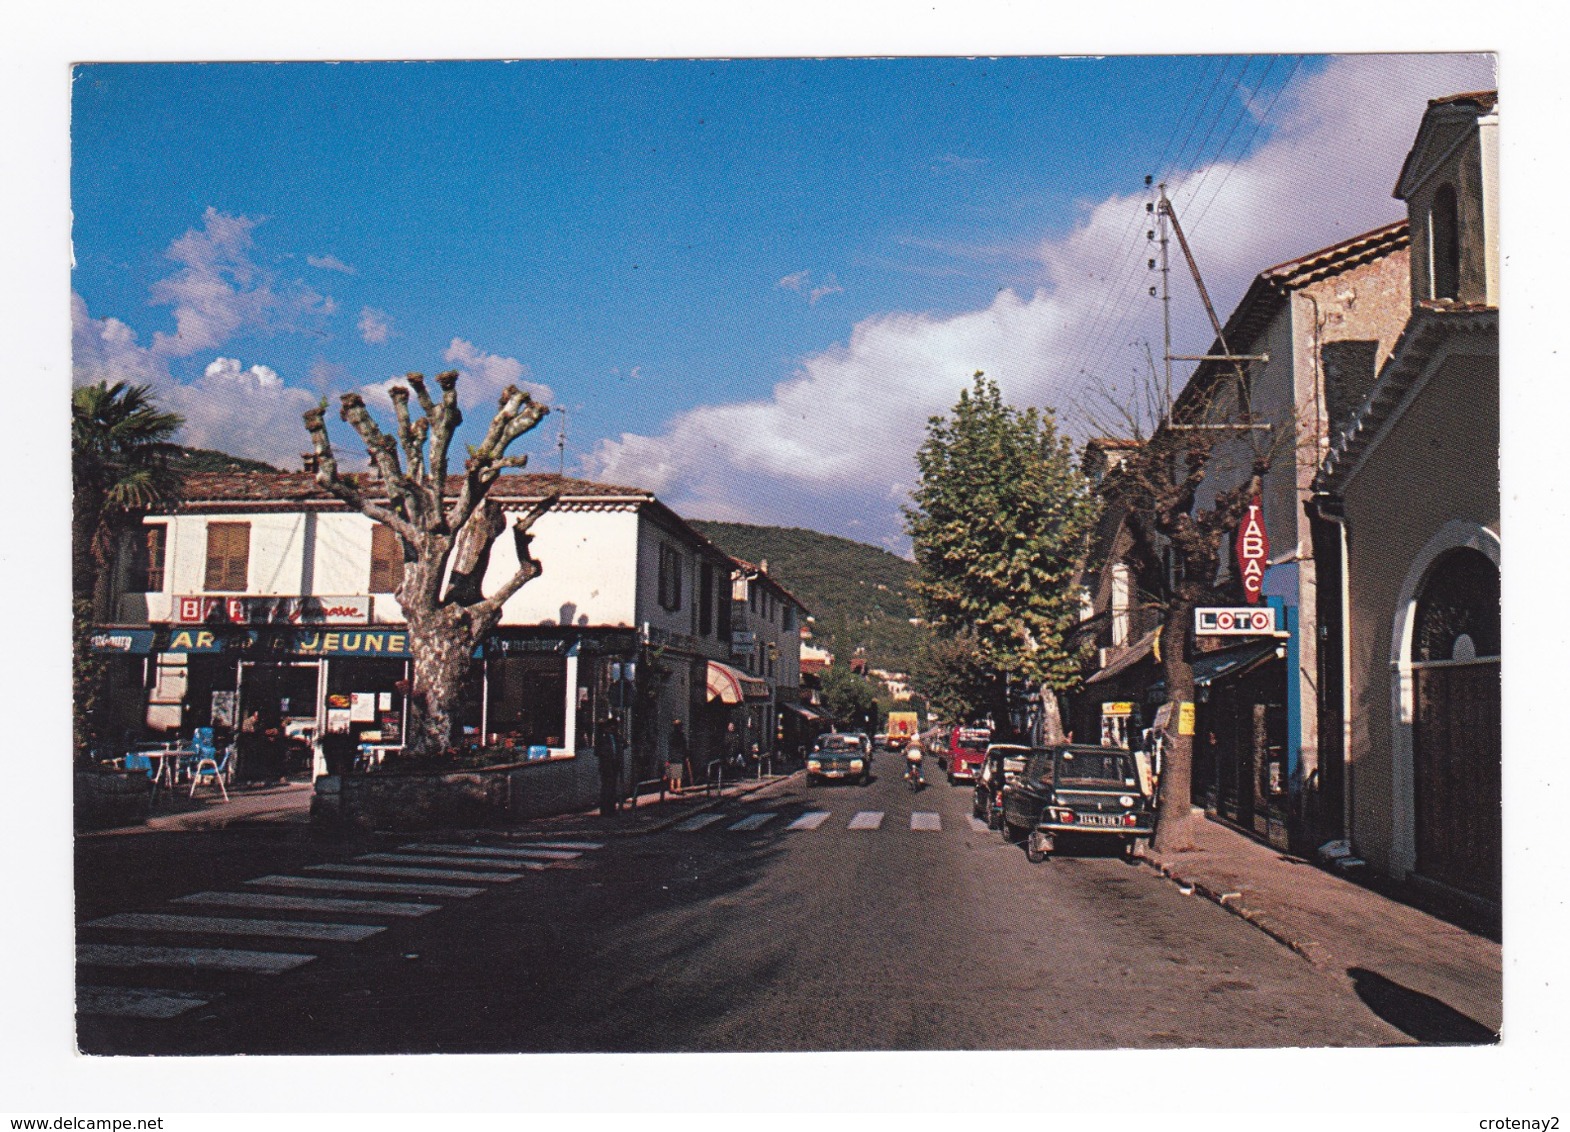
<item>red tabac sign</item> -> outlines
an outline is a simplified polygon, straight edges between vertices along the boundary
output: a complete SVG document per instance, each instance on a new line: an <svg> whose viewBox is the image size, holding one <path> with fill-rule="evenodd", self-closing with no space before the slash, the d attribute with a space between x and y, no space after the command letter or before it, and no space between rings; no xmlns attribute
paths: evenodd
<svg viewBox="0 0 1570 1132"><path fill-rule="evenodd" d="M1261 597L1264 572L1268 561L1269 549L1268 539L1262 519L1262 498L1256 495L1250 502L1246 516L1239 530L1236 542L1236 555L1245 598L1251 604L1257 603Z"/></svg>

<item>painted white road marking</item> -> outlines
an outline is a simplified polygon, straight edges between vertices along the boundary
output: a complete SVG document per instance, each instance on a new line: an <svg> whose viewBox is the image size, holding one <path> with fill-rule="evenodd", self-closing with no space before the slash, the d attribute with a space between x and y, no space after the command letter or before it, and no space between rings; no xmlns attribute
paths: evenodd
<svg viewBox="0 0 1570 1132"><path fill-rule="evenodd" d="M941 831L942 827L940 814L936 812L913 812L910 821L910 828L915 831Z"/></svg>
<svg viewBox="0 0 1570 1132"><path fill-rule="evenodd" d="M266 887L371 893L394 895L453 897L473 897L486 889L447 885L383 882L337 878L271 875L247 880L246 884Z"/></svg>
<svg viewBox="0 0 1570 1132"><path fill-rule="evenodd" d="M399 852L439 853L457 858L491 858L501 860L571 860L582 856L582 852L557 849L503 848L476 846L458 846L427 844L418 844L400 847Z"/></svg>
<svg viewBox="0 0 1570 1132"><path fill-rule="evenodd" d="M881 826L884 816L884 811L860 811L855 814L846 828L854 830L877 830Z"/></svg>
<svg viewBox="0 0 1570 1132"><path fill-rule="evenodd" d="M208 1003L212 999L190 992L144 988L122 988L91 986L79 986L76 993L77 1013L83 1015L140 1018L145 1019L169 1019Z"/></svg>
<svg viewBox="0 0 1570 1132"><path fill-rule="evenodd" d="M789 824L786 830L815 830L830 816L830 812L824 811L808 811Z"/></svg>
<svg viewBox="0 0 1570 1132"><path fill-rule="evenodd" d="M673 828L678 831L687 832L701 829L710 824L724 819L725 815L717 813L707 813L696 815L680 823Z"/></svg>
<svg viewBox="0 0 1570 1132"><path fill-rule="evenodd" d="M969 819L970 826L974 831L981 832L990 832L990 827L986 822L971 815Z"/></svg>
<svg viewBox="0 0 1570 1132"><path fill-rule="evenodd" d="M752 814L727 827L728 831L748 831L758 829L778 815L774 812L761 812Z"/></svg>
<svg viewBox="0 0 1570 1132"><path fill-rule="evenodd" d="M324 941L357 942L386 929L378 926L297 921L283 921L240 918L137 913L122 913L86 922L84 927L147 931L232 935Z"/></svg>
<svg viewBox="0 0 1570 1132"><path fill-rule="evenodd" d="M275 974L302 966L315 960L315 955L222 949L96 944L79 944L76 949L78 964L124 968L156 967L263 974Z"/></svg>
<svg viewBox="0 0 1570 1132"><path fill-rule="evenodd" d="M604 843L588 841L538 841L522 843L527 847L545 849L563 849L585 851L604 849Z"/></svg>
<svg viewBox="0 0 1570 1132"><path fill-rule="evenodd" d="M468 869L515 870L521 869L536 871L550 867L547 863L534 860L501 859L489 857L455 857L450 855L405 853L366 853L355 858L356 862L404 865L439 866L448 869L456 867Z"/></svg>
<svg viewBox="0 0 1570 1132"><path fill-rule="evenodd" d="M271 910L410 917L421 916L440 910L440 904L429 904L323 897L294 896L249 892L202 892L177 898L171 903L204 905L259 910Z"/></svg>
<svg viewBox="0 0 1570 1132"><path fill-rule="evenodd" d="M323 863L305 866L303 871L343 873L353 875L374 876L420 880L448 880L490 883L505 883L517 880L521 873L488 873L451 869L357 865L345 863Z"/></svg>

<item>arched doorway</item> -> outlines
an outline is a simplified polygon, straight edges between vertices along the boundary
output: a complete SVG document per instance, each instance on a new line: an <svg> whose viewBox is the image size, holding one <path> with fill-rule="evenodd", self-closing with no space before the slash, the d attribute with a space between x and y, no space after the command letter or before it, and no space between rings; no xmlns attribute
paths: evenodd
<svg viewBox="0 0 1570 1132"><path fill-rule="evenodd" d="M1498 568L1488 556L1467 546L1444 551L1432 562L1414 606L1410 645L1415 869L1421 876L1491 901L1499 901L1501 888L1500 585Z"/></svg>

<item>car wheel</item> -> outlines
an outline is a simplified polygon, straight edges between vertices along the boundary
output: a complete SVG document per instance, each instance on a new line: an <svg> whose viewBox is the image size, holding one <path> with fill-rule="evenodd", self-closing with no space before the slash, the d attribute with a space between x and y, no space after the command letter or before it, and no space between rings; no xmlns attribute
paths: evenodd
<svg viewBox="0 0 1570 1132"><path fill-rule="evenodd" d="M1024 831L1010 823L1005 816L1000 815L1000 828L1005 841L1011 844L1016 843L1021 840L1024 835Z"/></svg>
<svg viewBox="0 0 1570 1132"><path fill-rule="evenodd" d="M988 828L994 830L998 830L1002 828L1002 816L1000 812L988 812L987 819Z"/></svg>
<svg viewBox="0 0 1570 1132"><path fill-rule="evenodd" d="M1039 864L1046 860L1048 854L1045 837L1038 831L1031 831L1026 840L1026 852L1027 860L1034 864Z"/></svg>

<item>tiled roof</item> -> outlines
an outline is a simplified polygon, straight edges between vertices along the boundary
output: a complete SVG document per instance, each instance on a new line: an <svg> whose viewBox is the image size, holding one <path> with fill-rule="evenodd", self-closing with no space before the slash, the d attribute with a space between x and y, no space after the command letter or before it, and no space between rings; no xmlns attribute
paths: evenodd
<svg viewBox="0 0 1570 1132"><path fill-rule="evenodd" d="M789 601L805 612L809 612L807 606L761 566L735 556L727 554L726 556L738 567L747 573L756 575L775 589Z"/></svg>
<svg viewBox="0 0 1570 1132"><path fill-rule="evenodd" d="M1474 304L1422 303L1417 306L1369 393L1329 451L1315 477L1312 488L1318 493L1338 493L1387 421L1391 419L1410 390L1424 372L1436 349L1454 334L1498 334L1498 309Z"/></svg>
<svg viewBox="0 0 1570 1132"><path fill-rule="evenodd" d="M1433 107L1471 102L1477 104L1480 109L1486 112L1497 106L1498 98L1498 90L1485 90L1459 93L1432 99L1428 103L1429 107Z"/></svg>
<svg viewBox="0 0 1570 1132"><path fill-rule="evenodd" d="M1261 277L1287 287L1301 286L1322 277L1379 257L1410 244L1410 235L1407 218L1399 220L1269 268L1261 273Z"/></svg>
<svg viewBox="0 0 1570 1132"><path fill-rule="evenodd" d="M186 474L178 507L236 504L248 506L307 506L314 508L343 507L337 499L317 484L313 475L306 472L221 472ZM568 499L653 499L650 493L641 489L585 481L548 474L517 473L501 475L490 488L489 496L499 500L536 500L558 490ZM362 472L343 476L372 497L378 495L376 481ZM462 487L463 476L448 476L446 495L455 499Z"/></svg>

